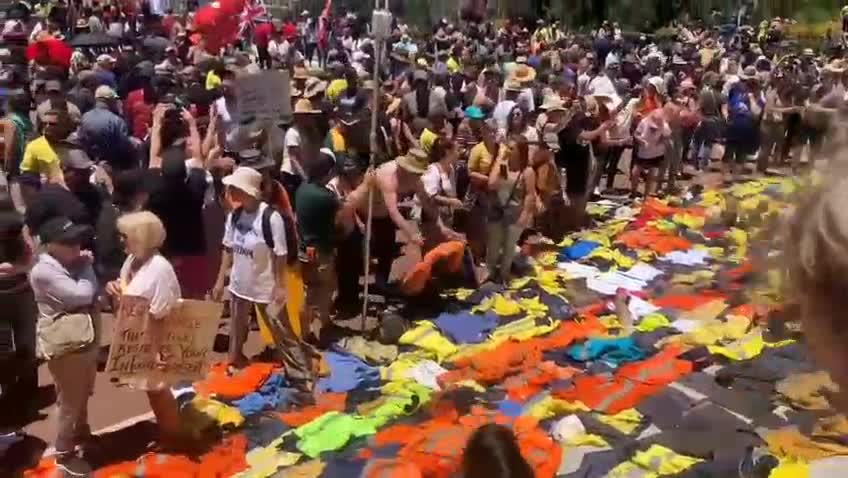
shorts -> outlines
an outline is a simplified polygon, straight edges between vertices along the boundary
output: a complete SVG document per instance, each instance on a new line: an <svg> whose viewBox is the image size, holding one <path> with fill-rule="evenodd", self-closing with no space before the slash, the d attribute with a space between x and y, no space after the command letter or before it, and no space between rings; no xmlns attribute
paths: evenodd
<svg viewBox="0 0 848 478"><path fill-rule="evenodd" d="M651 169L658 168L662 165L665 155L660 155L660 156L648 158L634 158L633 162L635 166L645 169Z"/></svg>

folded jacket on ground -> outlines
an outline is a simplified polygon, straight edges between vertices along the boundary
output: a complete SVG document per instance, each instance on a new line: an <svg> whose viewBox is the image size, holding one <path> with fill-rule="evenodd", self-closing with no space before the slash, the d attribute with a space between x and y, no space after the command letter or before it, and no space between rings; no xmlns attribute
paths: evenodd
<svg viewBox="0 0 848 478"><path fill-rule="evenodd" d="M371 389L380 386L380 370L370 366L358 358L352 355L333 352L325 352L324 357L330 368L330 376L320 379L316 387L318 393L330 392L339 393L359 389Z"/></svg>

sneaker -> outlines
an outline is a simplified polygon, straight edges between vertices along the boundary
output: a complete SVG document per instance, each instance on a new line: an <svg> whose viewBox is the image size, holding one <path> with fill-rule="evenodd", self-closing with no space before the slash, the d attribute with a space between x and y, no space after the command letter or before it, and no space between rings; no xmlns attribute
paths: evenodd
<svg viewBox="0 0 848 478"><path fill-rule="evenodd" d="M74 455L72 455L65 457L57 458L56 462L57 468L62 472L64 477L84 477L91 476L93 471L90 465L84 460Z"/></svg>

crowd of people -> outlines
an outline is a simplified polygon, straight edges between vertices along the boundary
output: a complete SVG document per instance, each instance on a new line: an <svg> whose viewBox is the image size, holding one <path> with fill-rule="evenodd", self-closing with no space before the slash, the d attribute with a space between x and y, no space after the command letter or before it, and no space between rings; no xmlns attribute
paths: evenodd
<svg viewBox="0 0 848 478"><path fill-rule="evenodd" d="M727 182L784 168L798 174L811 165L828 138L830 117L844 107L846 68L838 43L818 49L789 47L775 21L758 34L750 27L728 29L697 23L678 25L670 38L625 33L610 21L588 34L568 31L557 22L450 23L444 19L425 35L397 19L381 58L365 18L302 14L282 20L259 18L249 36L214 52L206 47L207 38L195 32L192 16L92 2L68 25L67 6L60 2L52 11L9 19L3 34L42 42L82 32L104 32L123 42L118 50L97 54L77 48L66 68L45 51L21 66L4 61L1 159L10 194L3 204L0 300L10 310L18 363L12 394L24 407L38 386L36 357L46 361L59 395L59 433L55 445L60 463L72 472L80 468L75 450L88 436L86 410L97 364L99 317L102 307L116 309L124 295L146 297L153 324L167 316L180 298L229 300L230 336L228 362L234 370L249 363L243 351L252 314L273 317L286 307L286 269L301 264L307 302L297 335L288 320L269 320L276 349L290 379L308 403L314 382L313 358L333 320L361 312L361 279L366 248L375 262L375 283L386 288L402 242L427 251L449 240L466 240L485 281L508 282L520 244L540 235L554 241L587 224L586 205L591 198L611 194L642 198L675 191L680 178L705 175L716 159ZM288 70L293 115L273 121L239 117L238 79L265 69ZM165 444L179 441L175 403L165 383L134 384L147 392ZM372 98L376 93L376 135L371 139ZM369 220L370 244L364 244Z"/></svg>

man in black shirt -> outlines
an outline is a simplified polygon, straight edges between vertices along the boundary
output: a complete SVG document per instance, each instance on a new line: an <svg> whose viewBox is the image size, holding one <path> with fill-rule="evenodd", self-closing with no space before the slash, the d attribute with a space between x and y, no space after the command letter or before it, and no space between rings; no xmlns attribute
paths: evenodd
<svg viewBox="0 0 848 478"><path fill-rule="evenodd" d="M555 161L558 167L566 171L566 191L573 214L574 223L570 226L575 229L582 227L584 213L589 193L588 189L591 152L589 143L599 141L603 133L612 127L614 123L607 121L602 123L598 117L588 115L581 110L577 110L571 117L565 127L560 130L558 134L560 149L555 155Z"/></svg>
<svg viewBox="0 0 848 478"><path fill-rule="evenodd" d="M202 299L211 287L211 275L206 254L206 232L203 219L203 206L207 185L205 169L190 162L191 167L187 166L185 154L183 148L168 148L162 152L163 159L161 170L154 169L150 171L151 188L147 208L161 219L166 231L166 237L162 252L173 264L182 289L183 297L198 299Z"/></svg>

